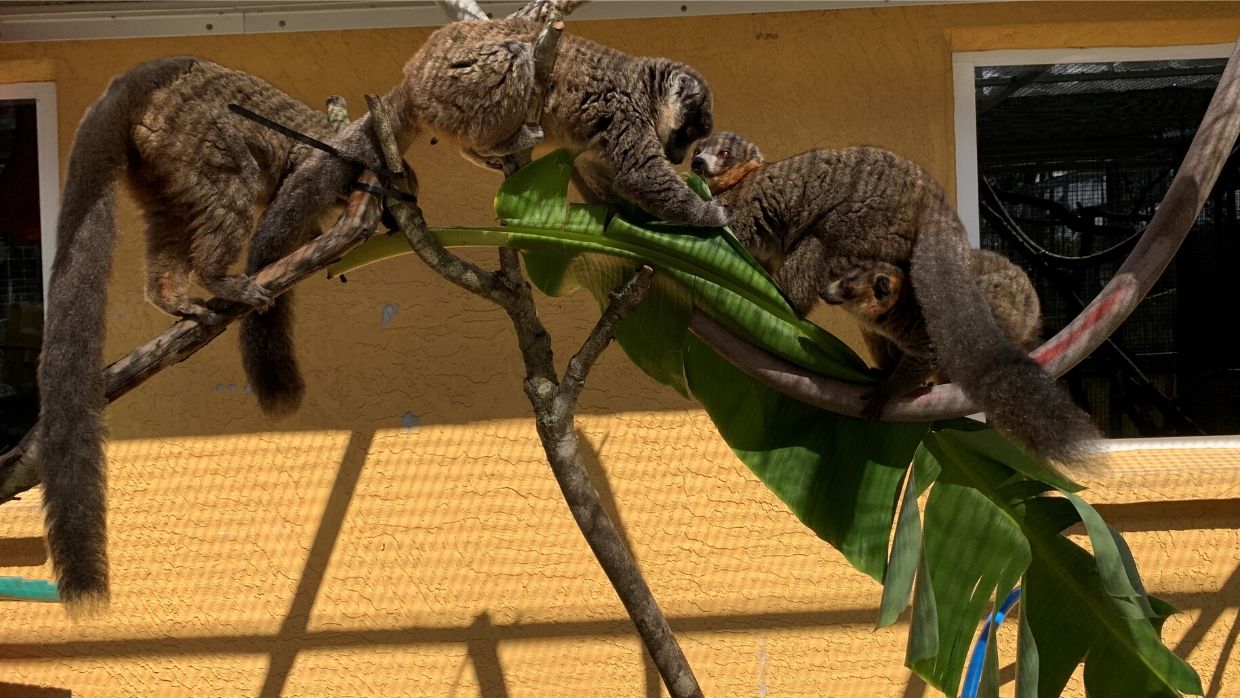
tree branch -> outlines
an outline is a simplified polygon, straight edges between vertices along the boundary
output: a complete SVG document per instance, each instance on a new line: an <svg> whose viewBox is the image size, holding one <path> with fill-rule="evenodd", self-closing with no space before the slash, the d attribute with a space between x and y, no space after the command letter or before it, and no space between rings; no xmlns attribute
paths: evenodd
<svg viewBox="0 0 1240 698"><path fill-rule="evenodd" d="M703 694L667 621L625 543L608 516L582 462L574 426L575 405L590 367L610 342L619 323L638 304L649 287L652 270L645 266L613 293L613 299L588 339L571 361L564 382L558 381L550 336L539 317L529 284L522 273L518 251L501 247L499 273L486 272L446 251L428 232L423 215L415 203L399 203L390 208L419 257L436 272L453 283L501 306L511 318L526 371L523 388L534 410L536 428L553 473L577 525L623 603L673 698L696 698ZM388 168L397 169L395 142L381 101L367 97ZM553 61L539 58L539 51L554 50L562 23L551 17L535 51L537 65L545 67L535 75L545 81ZM520 158L505 158L504 171L509 174L519 167Z"/></svg>
<svg viewBox="0 0 1240 698"><path fill-rule="evenodd" d="M544 22L553 14L566 17L589 0L531 0L526 5L507 16L507 19L523 19ZM449 21L476 21L489 19L488 15L475 0L437 0L437 3Z"/></svg>
<svg viewBox="0 0 1240 698"><path fill-rule="evenodd" d="M642 266L628 281L611 294L611 302L580 349L569 361L561 387L565 394L570 396L575 400L582 390L586 376L594 364L613 339L616 330L626 317L644 298L650 287L654 271L650 266Z"/></svg>
<svg viewBox="0 0 1240 698"><path fill-rule="evenodd" d="M544 22L554 13L562 17L570 14L589 0L533 0L522 8L508 15L507 19L526 19Z"/></svg>
<svg viewBox="0 0 1240 698"><path fill-rule="evenodd" d="M437 0L438 5L450 22L459 21L484 20L490 19L474 0Z"/></svg>

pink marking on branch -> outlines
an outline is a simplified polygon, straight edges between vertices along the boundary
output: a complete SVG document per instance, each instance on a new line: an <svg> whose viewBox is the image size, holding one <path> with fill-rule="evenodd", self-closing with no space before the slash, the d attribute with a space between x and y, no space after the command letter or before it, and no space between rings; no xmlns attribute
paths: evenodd
<svg viewBox="0 0 1240 698"><path fill-rule="evenodd" d="M1079 345L1098 328L1125 310L1134 298L1137 284L1129 277L1121 278L1117 277L1081 315L1053 338L1030 354L1043 368Z"/></svg>

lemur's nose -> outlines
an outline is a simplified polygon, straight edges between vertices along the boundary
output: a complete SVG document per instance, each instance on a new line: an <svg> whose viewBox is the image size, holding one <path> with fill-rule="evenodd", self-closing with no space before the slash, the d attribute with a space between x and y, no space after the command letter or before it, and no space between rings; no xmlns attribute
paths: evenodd
<svg viewBox="0 0 1240 698"><path fill-rule="evenodd" d="M706 162L701 156L694 156L691 162L691 171L700 175L705 174Z"/></svg>

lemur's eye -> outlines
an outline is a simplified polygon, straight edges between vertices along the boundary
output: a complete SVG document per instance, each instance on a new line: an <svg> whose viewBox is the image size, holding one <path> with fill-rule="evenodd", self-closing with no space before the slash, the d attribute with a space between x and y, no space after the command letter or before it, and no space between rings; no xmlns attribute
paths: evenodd
<svg viewBox="0 0 1240 698"><path fill-rule="evenodd" d="M726 149L721 149L718 153L718 157L722 159L726 159L731 157L730 150Z"/></svg>

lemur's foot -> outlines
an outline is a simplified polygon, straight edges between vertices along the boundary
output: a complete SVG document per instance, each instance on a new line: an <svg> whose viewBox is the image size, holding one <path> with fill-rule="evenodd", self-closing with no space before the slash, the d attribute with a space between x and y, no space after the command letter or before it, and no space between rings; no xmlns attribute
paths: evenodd
<svg viewBox="0 0 1240 698"><path fill-rule="evenodd" d="M243 303L252 306L259 312L264 312L270 308L274 302L274 296L265 288L257 283L250 277L243 275L231 275L203 281L203 286L218 298L228 301Z"/></svg>

